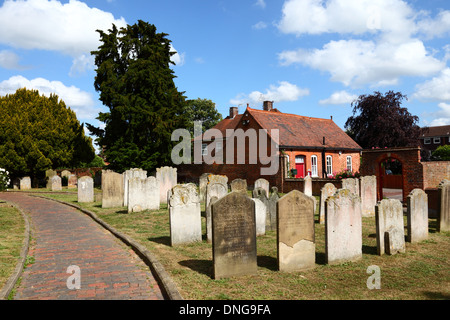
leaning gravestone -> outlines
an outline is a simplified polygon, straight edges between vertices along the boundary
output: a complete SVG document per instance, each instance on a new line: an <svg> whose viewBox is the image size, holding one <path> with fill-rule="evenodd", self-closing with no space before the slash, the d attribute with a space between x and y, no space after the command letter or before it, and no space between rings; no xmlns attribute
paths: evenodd
<svg viewBox="0 0 450 320"><path fill-rule="evenodd" d="M428 197L426 193L421 189L415 189L407 196L407 241L413 243L419 242L428 238Z"/></svg>
<svg viewBox="0 0 450 320"><path fill-rule="evenodd" d="M256 235L259 236L265 235L266 223L267 208L266 206L261 200L254 198L255 199L251 199L255 202L255 215L256 231Z"/></svg>
<svg viewBox="0 0 450 320"><path fill-rule="evenodd" d="M201 175L199 179L199 193L200 201L203 202L206 200L206 187L208 183L208 176L212 174L209 173L205 173Z"/></svg>
<svg viewBox="0 0 450 320"><path fill-rule="evenodd" d="M308 269L315 267L315 237L314 214L314 203L311 197L304 194L297 190L293 190L278 201L277 210L277 220L278 238L277 244L278 267L280 271L290 272Z"/></svg>
<svg viewBox="0 0 450 320"><path fill-rule="evenodd" d="M437 228L439 232L446 231L450 231L450 180L443 180L439 185L438 189L439 193L440 205L438 223L438 228Z"/></svg>
<svg viewBox="0 0 450 320"><path fill-rule="evenodd" d="M134 169L127 170L123 173L124 193L124 206L128 206L129 182L130 179L135 178L146 179L147 177L147 171L138 168L134 168Z"/></svg>
<svg viewBox="0 0 450 320"><path fill-rule="evenodd" d="M128 213L135 212L140 212L146 210L159 210L160 206L160 199L159 184L156 178L151 176L147 178L134 177L129 179L127 184L128 186L128 203L127 205Z"/></svg>
<svg viewBox="0 0 450 320"><path fill-rule="evenodd" d="M233 192L216 201L212 206L212 220L213 238L212 245L214 277L216 279L231 277L236 276L257 274L256 230L255 221L255 204L253 200L240 192Z"/></svg>
<svg viewBox="0 0 450 320"><path fill-rule="evenodd" d="M319 214L319 223L324 225L325 221L325 211L326 201L328 197L332 196L337 192L337 188L331 183L327 183L321 190Z"/></svg>
<svg viewBox="0 0 450 320"><path fill-rule="evenodd" d="M328 264L336 264L351 261L355 261L362 258L362 227L361 204L360 198L346 189L340 189L332 196L327 198L325 205L325 228L326 260Z"/></svg>
<svg viewBox="0 0 450 320"><path fill-rule="evenodd" d="M167 204L168 195L168 191L172 189L173 187L177 185L177 169L175 168L169 167L165 166L167 167L157 168L156 175L156 177L159 182L160 186L160 203L163 204Z"/></svg>
<svg viewBox="0 0 450 320"><path fill-rule="evenodd" d="M342 180L342 189L347 189L351 191L354 194L358 196L360 196L359 184L359 180L356 178L347 178Z"/></svg>
<svg viewBox="0 0 450 320"><path fill-rule="evenodd" d="M230 185L231 191L232 192L240 192L245 194L246 196L247 194L247 184L246 180L242 179L236 179L232 181Z"/></svg>
<svg viewBox="0 0 450 320"><path fill-rule="evenodd" d="M78 202L83 203L87 203L94 202L94 181L91 177L87 176L83 176L85 177L81 177L78 181Z"/></svg>
<svg viewBox="0 0 450 320"><path fill-rule="evenodd" d="M122 207L124 199L123 182L123 175L110 170L103 170L102 173L102 208L109 208Z"/></svg>
<svg viewBox="0 0 450 320"><path fill-rule="evenodd" d="M265 190L266 191L266 195L269 195L270 191L270 186L269 181L263 178L259 178L261 179L257 179L254 184L254 189L261 188Z"/></svg>
<svg viewBox="0 0 450 320"><path fill-rule="evenodd" d="M278 188L276 187L272 187L272 192L268 200L268 209L266 221L266 230L267 230L271 231L276 230L277 226L277 217L276 219L277 213L277 203L280 198L278 192Z"/></svg>
<svg viewBox="0 0 450 320"><path fill-rule="evenodd" d="M205 205L206 221L207 241L210 242L212 241L212 225L211 210L210 206L212 205L212 198L220 199L225 196L227 195L228 191L227 186L225 186L221 183L211 183L213 184L208 184L206 188L206 201Z"/></svg>
<svg viewBox="0 0 450 320"><path fill-rule="evenodd" d="M365 176L360 178L360 189L362 212L362 217L367 217L374 216L375 212L375 207L377 204L377 185L376 176Z"/></svg>
<svg viewBox="0 0 450 320"><path fill-rule="evenodd" d="M312 180L311 176L307 175L309 176L304 177L304 194L308 196L312 196Z"/></svg>
<svg viewBox="0 0 450 320"><path fill-rule="evenodd" d="M51 191L61 191L62 189L62 178L56 175L50 178L50 187Z"/></svg>
<svg viewBox="0 0 450 320"><path fill-rule="evenodd" d="M31 188L31 178L29 177L24 177L20 179L20 190L30 190Z"/></svg>
<svg viewBox="0 0 450 320"><path fill-rule="evenodd" d="M379 255L387 254L392 255L401 252L405 252L404 227L403 210L402 203L396 199L385 199L380 201L375 208L376 226L377 251Z"/></svg>
<svg viewBox="0 0 450 320"><path fill-rule="evenodd" d="M196 242L201 242L202 238L201 221L201 215L200 200L197 191L196 185L192 184L187 184L185 185L178 185L173 188L168 203L169 207L170 227L170 237L172 246Z"/></svg>

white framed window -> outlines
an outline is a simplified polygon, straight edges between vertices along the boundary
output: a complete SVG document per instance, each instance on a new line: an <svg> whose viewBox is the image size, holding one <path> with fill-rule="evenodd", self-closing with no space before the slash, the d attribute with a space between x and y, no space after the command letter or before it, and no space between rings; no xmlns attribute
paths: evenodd
<svg viewBox="0 0 450 320"><path fill-rule="evenodd" d="M434 144L440 144L441 143L441 139L439 136L438 138L434 138L433 141Z"/></svg>
<svg viewBox="0 0 450 320"><path fill-rule="evenodd" d="M317 160L318 159L317 156L313 155L311 158L311 173L312 177L318 177L318 173Z"/></svg>
<svg viewBox="0 0 450 320"><path fill-rule="evenodd" d="M333 163L332 156L327 156L326 159L326 165L327 175L332 175L333 173Z"/></svg>
<svg viewBox="0 0 450 320"><path fill-rule="evenodd" d="M427 144L425 145L430 144L431 144L431 138L425 138L424 140L424 144Z"/></svg>
<svg viewBox="0 0 450 320"><path fill-rule="evenodd" d="M202 146L202 156L206 156L208 153L208 144L203 143Z"/></svg>
<svg viewBox="0 0 450 320"><path fill-rule="evenodd" d="M305 159L304 156L296 156L295 161L296 164L303 164L305 163Z"/></svg>
<svg viewBox="0 0 450 320"><path fill-rule="evenodd" d="M352 172L352 158L351 156L347 156L347 170L351 172Z"/></svg>

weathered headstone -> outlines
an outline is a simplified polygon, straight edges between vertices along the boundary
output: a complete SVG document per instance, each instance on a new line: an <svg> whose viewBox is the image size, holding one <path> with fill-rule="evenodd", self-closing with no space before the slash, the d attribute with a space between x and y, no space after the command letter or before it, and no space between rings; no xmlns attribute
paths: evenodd
<svg viewBox="0 0 450 320"><path fill-rule="evenodd" d="M265 235L266 224L267 208L267 207L261 200L254 198L253 200L255 203L255 215L256 231L256 235L259 236Z"/></svg>
<svg viewBox="0 0 450 320"><path fill-rule="evenodd" d="M415 189L407 196L407 241L413 243L419 242L428 238L428 197L426 193L421 189Z"/></svg>
<svg viewBox="0 0 450 320"><path fill-rule="evenodd" d="M380 256L386 253L392 255L398 252L405 252L404 227L403 210L402 203L396 199L384 199L377 204L375 208L376 226L377 251Z"/></svg>
<svg viewBox="0 0 450 320"><path fill-rule="evenodd" d="M157 168L156 175L156 177L159 182L160 186L160 203L163 204L167 204L168 196L168 191L172 189L173 187L177 185L177 168L169 167L165 166L167 167Z"/></svg>
<svg viewBox="0 0 450 320"><path fill-rule="evenodd" d="M83 203L87 203L94 202L94 181L91 177L87 176L85 176L78 179L78 202Z"/></svg>
<svg viewBox="0 0 450 320"><path fill-rule="evenodd" d="M342 189L347 189L351 191L354 194L358 196L360 196L360 194L359 179L355 178L345 178L347 179L342 179Z"/></svg>
<svg viewBox="0 0 450 320"><path fill-rule="evenodd" d="M50 178L50 187L51 191L61 191L62 189L62 178L56 175Z"/></svg>
<svg viewBox="0 0 450 320"><path fill-rule="evenodd" d="M57 175L57 172L55 170L49 169L47 170L46 170L45 174L47 181L47 186L46 184L47 189L51 189L51 179L52 177Z"/></svg>
<svg viewBox="0 0 450 320"><path fill-rule="evenodd" d="M68 188L76 188L77 186L78 181L78 177L74 174L70 174L68 178Z"/></svg>
<svg viewBox="0 0 450 320"><path fill-rule="evenodd" d="M247 195L247 184L246 180L242 179L236 179L232 181L230 185L231 191L232 192L241 192Z"/></svg>
<svg viewBox="0 0 450 320"><path fill-rule="evenodd" d="M123 182L123 175L110 170L103 170L102 175L102 208L109 208L122 207L124 199Z"/></svg>
<svg viewBox="0 0 450 320"><path fill-rule="evenodd" d="M336 264L351 261L355 261L362 258L362 228L361 205L361 201L359 197L353 194L348 189L339 189L334 195L327 198L325 205L325 228L326 260L328 264Z"/></svg>
<svg viewBox="0 0 450 320"><path fill-rule="evenodd" d="M266 195L268 196L270 192L270 182L263 178L260 178L256 180L254 184L254 189L261 188L265 190L266 191Z"/></svg>
<svg viewBox="0 0 450 320"><path fill-rule="evenodd" d="M375 207L377 204L377 185L376 176L365 176L360 178L360 188L362 217L367 217L374 216L375 212Z"/></svg>
<svg viewBox="0 0 450 320"><path fill-rule="evenodd" d="M14 191L15 190L19 190L20 188L20 178L14 178L12 182L13 186Z"/></svg>
<svg viewBox="0 0 450 320"><path fill-rule="evenodd" d="M212 245L213 259L214 278L217 279L235 276L257 274L257 268L256 235L255 212L255 202L250 198L239 192L233 192L216 201L212 206L212 215L213 237Z"/></svg>
<svg viewBox="0 0 450 320"><path fill-rule="evenodd" d="M128 213L135 212L140 212L146 210L159 210L160 206L160 199L159 184L156 177L150 177L146 178L134 177L129 179L127 184L128 186L128 203L127 205Z"/></svg>
<svg viewBox="0 0 450 320"><path fill-rule="evenodd" d="M219 183L220 183L227 186L228 184L228 177L224 175L216 175L212 174L208 176L208 184Z"/></svg>
<svg viewBox="0 0 450 320"><path fill-rule="evenodd" d="M200 200L197 191L196 185L192 184L187 184L185 185L178 185L173 188L169 200L170 232L171 246L195 242L201 242L202 238L201 221L201 215Z"/></svg>
<svg viewBox="0 0 450 320"><path fill-rule="evenodd" d="M67 170L63 170L61 173L61 178L65 178L64 177L68 179L69 179L70 175L72 174L71 172Z"/></svg>
<svg viewBox="0 0 450 320"><path fill-rule="evenodd" d="M203 173L199 178L199 193L200 201L203 202L206 200L206 187L208 183L208 176L212 174L209 173Z"/></svg>
<svg viewBox="0 0 450 320"><path fill-rule="evenodd" d="M132 168L134 169L127 170L123 173L124 193L124 206L128 207L129 181L130 179L135 178L146 179L147 177L147 171L137 168Z"/></svg>
<svg viewBox="0 0 450 320"><path fill-rule="evenodd" d="M31 188L31 178L27 176L28 177L22 177L20 180L20 190L30 190Z"/></svg>
<svg viewBox="0 0 450 320"><path fill-rule="evenodd" d="M315 267L315 238L314 215L314 204L312 198L297 190L293 190L278 201L277 210L277 227L278 231L277 244L278 267L280 271L290 272L308 269Z"/></svg>
<svg viewBox="0 0 450 320"><path fill-rule="evenodd" d="M333 196L337 192L337 188L331 183L328 183L324 185L324 186L321 190L319 214L319 223L324 225L325 221L325 210L326 203L325 203L328 197Z"/></svg>
<svg viewBox="0 0 450 320"><path fill-rule="evenodd" d="M271 231L276 230L277 226L277 203L280 198L278 192L278 188L276 187L272 187L272 192L268 200L268 209L266 221L266 230Z"/></svg>
<svg viewBox="0 0 450 320"><path fill-rule="evenodd" d="M210 207L212 203L211 199L214 197L218 200L227 195L228 191L228 190L227 186L226 186L221 183L211 183L213 184L208 184L206 188L206 201L205 205L206 221L207 241L210 242L212 241L212 226L211 209Z"/></svg>
<svg viewBox="0 0 450 320"><path fill-rule="evenodd" d="M309 176L304 177L304 194L308 196L312 196L312 180L311 176L307 175Z"/></svg>
<svg viewBox="0 0 450 320"><path fill-rule="evenodd" d="M439 232L446 231L450 231L450 180L443 180L439 185L438 189L439 193L439 197L440 205L438 223L438 228L437 228Z"/></svg>

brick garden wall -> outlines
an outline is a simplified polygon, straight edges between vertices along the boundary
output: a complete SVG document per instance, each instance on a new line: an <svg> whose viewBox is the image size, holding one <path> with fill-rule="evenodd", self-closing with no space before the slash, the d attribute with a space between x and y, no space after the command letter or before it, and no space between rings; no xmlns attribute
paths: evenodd
<svg viewBox="0 0 450 320"><path fill-rule="evenodd" d="M434 161L432 162L422 162L423 167L424 185L424 189L435 188L439 185L442 180L446 179L450 179L450 161Z"/></svg>

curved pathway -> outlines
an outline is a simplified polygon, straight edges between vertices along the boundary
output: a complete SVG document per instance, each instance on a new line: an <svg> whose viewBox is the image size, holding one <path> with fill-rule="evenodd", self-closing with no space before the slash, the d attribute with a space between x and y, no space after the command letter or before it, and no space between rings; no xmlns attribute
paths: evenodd
<svg viewBox="0 0 450 320"><path fill-rule="evenodd" d="M53 201L29 196L21 193L4 193L0 193L0 199L14 203L26 213L30 219L32 234L32 243L28 256L34 257L34 262L25 269L22 275L22 281L16 291L14 299L21 300L69 300L84 299L109 300L162 300L163 296L159 287L150 270L134 252L90 218L76 209ZM77 266L71 271L68 267ZM79 283L80 289L74 288Z"/></svg>

